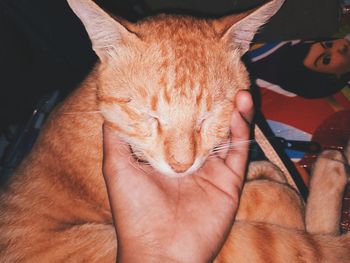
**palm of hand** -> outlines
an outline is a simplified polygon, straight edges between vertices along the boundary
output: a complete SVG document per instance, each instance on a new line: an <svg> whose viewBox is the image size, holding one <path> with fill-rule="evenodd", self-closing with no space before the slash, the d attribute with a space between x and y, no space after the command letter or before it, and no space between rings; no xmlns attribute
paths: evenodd
<svg viewBox="0 0 350 263"><path fill-rule="evenodd" d="M154 171L148 166L138 166L130 157L130 149L120 141L109 129L104 128L104 174L108 190L118 238L118 260L129 262L151 262L203 262L213 259L218 253L231 229L237 208L244 175L248 148L247 144L242 144L229 152L222 158L217 157L209 159L199 171L192 175L180 178L169 178ZM232 121L235 125L236 131L232 131L232 141L247 141L249 134L249 128L239 111L233 114ZM252 114L252 109L247 107L248 120Z"/></svg>

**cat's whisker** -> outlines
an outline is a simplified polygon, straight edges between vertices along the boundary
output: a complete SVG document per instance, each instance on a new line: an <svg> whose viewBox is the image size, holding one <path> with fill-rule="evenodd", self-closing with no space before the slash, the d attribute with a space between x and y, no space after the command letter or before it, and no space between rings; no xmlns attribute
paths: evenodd
<svg viewBox="0 0 350 263"><path fill-rule="evenodd" d="M231 142L220 144L213 149L213 151L217 151L217 150L233 148L237 146L248 144L253 143L251 142L256 142L256 140L254 139L250 140L246 140L232 143L233 142Z"/></svg>
<svg viewBox="0 0 350 263"><path fill-rule="evenodd" d="M133 148L133 151L131 153L132 158L141 166L141 165L144 166L151 166L151 164L147 160L145 154L144 155L143 151L139 150L134 150Z"/></svg>
<svg viewBox="0 0 350 263"><path fill-rule="evenodd" d="M129 146L133 149L135 149L141 151L142 151L142 148L136 145L129 142L128 141Z"/></svg>
<svg viewBox="0 0 350 263"><path fill-rule="evenodd" d="M227 152L232 149L235 149L235 147L227 147L229 148L225 148L211 151L210 154L216 154L224 152ZM248 146L248 150L251 151L255 151L259 149L254 148L256 147Z"/></svg>
<svg viewBox="0 0 350 263"><path fill-rule="evenodd" d="M129 164L136 169L142 172L146 173L146 172L140 164L139 162L135 162L135 161L134 157L130 155L129 158Z"/></svg>
<svg viewBox="0 0 350 263"><path fill-rule="evenodd" d="M221 153L226 153L229 151L227 150L234 149L232 146L232 148L219 150L217 151L213 151L208 155L210 156L215 155L219 155ZM251 151L256 152L260 151L258 149L249 147L248 150Z"/></svg>
<svg viewBox="0 0 350 263"><path fill-rule="evenodd" d="M217 150L211 152L210 154L216 154L223 153L227 152L232 149L236 149L236 147L230 147L226 148ZM251 147L248 148L249 151L252 151L257 150L255 148Z"/></svg>
<svg viewBox="0 0 350 263"><path fill-rule="evenodd" d="M133 147L132 149L132 153L136 155L139 154L140 155L144 155L142 151L137 149L135 150Z"/></svg>
<svg viewBox="0 0 350 263"><path fill-rule="evenodd" d="M138 148L133 146L130 146L133 152L135 153L145 155L143 153L143 149L142 148Z"/></svg>
<svg viewBox="0 0 350 263"><path fill-rule="evenodd" d="M141 158L146 156L144 154L143 151L137 150L132 150L132 155L136 157L138 158L136 159L141 159Z"/></svg>
<svg viewBox="0 0 350 263"><path fill-rule="evenodd" d="M233 144L220 148L217 148L213 149L211 153L208 155L207 159L216 158L222 153L226 154L230 149L235 149L235 147L239 145L236 144L231 145ZM249 145L248 148L249 151L252 152L258 152L260 151L256 148ZM253 139L252 141L254 141Z"/></svg>

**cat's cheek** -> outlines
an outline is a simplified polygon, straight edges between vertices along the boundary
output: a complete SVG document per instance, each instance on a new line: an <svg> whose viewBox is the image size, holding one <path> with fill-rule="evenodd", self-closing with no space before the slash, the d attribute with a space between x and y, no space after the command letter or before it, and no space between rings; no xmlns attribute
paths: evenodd
<svg viewBox="0 0 350 263"><path fill-rule="evenodd" d="M221 124L216 127L215 132L216 144L220 144L221 143L229 138L230 132L230 125L229 121L224 121L226 122L219 123Z"/></svg>
<svg viewBox="0 0 350 263"><path fill-rule="evenodd" d="M100 107L101 112L105 122L112 124L120 134L128 135L128 134L133 132L133 128L130 124L130 122L123 112L121 112L119 108L114 106L103 106L105 107Z"/></svg>
<svg viewBox="0 0 350 263"><path fill-rule="evenodd" d="M202 135L200 142L201 143L197 145L197 151L196 149L197 154L196 159L193 166L198 170L203 164L211 153L212 153L213 149L215 146L215 139L211 136L207 136L210 134L205 134L207 135Z"/></svg>
<svg viewBox="0 0 350 263"><path fill-rule="evenodd" d="M100 108L99 106L102 115L104 119L104 120L109 122L114 123L116 122L119 117L120 120L120 117L115 112L114 110L109 107L103 106L105 105L100 105Z"/></svg>
<svg viewBox="0 0 350 263"><path fill-rule="evenodd" d="M202 146L203 150L201 151L206 151L210 152L222 139L221 136L219 136L218 130L214 127L213 126L210 130L206 131L202 134Z"/></svg>

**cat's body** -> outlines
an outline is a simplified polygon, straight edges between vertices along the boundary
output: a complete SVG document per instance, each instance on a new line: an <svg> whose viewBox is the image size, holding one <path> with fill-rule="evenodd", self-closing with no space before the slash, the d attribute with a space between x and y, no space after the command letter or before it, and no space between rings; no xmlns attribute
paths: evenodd
<svg viewBox="0 0 350 263"><path fill-rule="evenodd" d="M21 165L0 194L0 258L2 262L115 262L117 243L102 172L102 125L104 121L133 146L134 150L148 149L139 154L167 176L182 176L198 168L215 145L226 136L236 90L249 87L247 74L239 59L254 34L243 30L238 22L245 16L239 16L223 20L219 23L182 17L162 16L125 28L109 19L99 20L97 8L88 1L70 1L77 11L84 2L88 5L87 11L78 12L83 21L90 20L88 14L92 10L100 25L108 29L106 34L100 33L93 24L87 26L95 50L101 61L81 86L61 105L50 116L32 152ZM283 178L273 172L266 174L267 180L254 180L245 186L241 203L234 229L217 261L227 262L350 262L350 235L338 237L337 223L341 198L347 178L343 163L326 159L320 159L318 167L328 167L328 173L316 172L313 180L306 220L309 233L305 232L303 203L297 193L283 182ZM281 1L274 1L263 9L256 27L260 25L279 8ZM231 36L245 37L239 41L226 44ZM258 21L254 14L245 22ZM154 35L162 36L150 44ZM332 152L332 159L342 159ZM157 27L156 35L152 29L152 25ZM258 177L251 171L251 177ZM326 233L318 236L312 233ZM275 10L266 12L273 6ZM322 213L324 205L327 213ZM116 38L111 32L118 33ZM273 175L279 182L273 181Z"/></svg>
<svg viewBox="0 0 350 263"><path fill-rule="evenodd" d="M101 176L102 166L102 155L101 151L102 137L101 129L103 121L99 114L71 114L76 112L96 111L96 91L92 82L74 93L65 104L54 112L48 121L37 143L32 152L14 175L1 197L0 235L1 239L0 259L5 259L9 262L59 262L68 262L71 255L71 262L76 262L80 260L88 262L109 262L103 258L105 251L109 251L109 260L113 259L115 248L115 232L112 222L111 214L103 180ZM68 111L70 114L61 114Z"/></svg>

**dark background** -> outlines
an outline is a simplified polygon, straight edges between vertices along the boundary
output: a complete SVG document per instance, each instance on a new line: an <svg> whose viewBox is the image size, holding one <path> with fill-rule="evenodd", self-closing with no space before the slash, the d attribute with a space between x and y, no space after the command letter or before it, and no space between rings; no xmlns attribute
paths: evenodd
<svg viewBox="0 0 350 263"><path fill-rule="evenodd" d="M88 74L97 59L91 49L90 42L80 22L68 7L66 0L0 0L0 128L0 133L10 124L26 119L30 115L39 99L53 90L60 89L65 96ZM261 32L257 37L255 41L268 41L294 39L301 38L306 39L330 36L337 32L339 21L339 5L337 0L287 0L281 10ZM265 1L259 0L191 0L173 0L169 1L159 0L130 0L126 1L114 0L97 0L96 2L112 13L134 21L155 13L166 11L179 13L183 12L211 16L218 16L250 8Z"/></svg>

